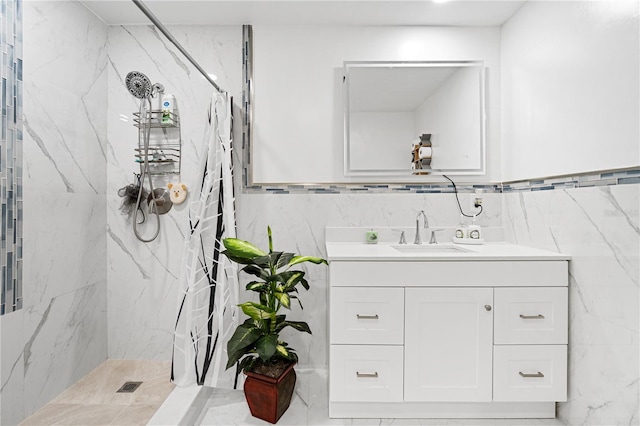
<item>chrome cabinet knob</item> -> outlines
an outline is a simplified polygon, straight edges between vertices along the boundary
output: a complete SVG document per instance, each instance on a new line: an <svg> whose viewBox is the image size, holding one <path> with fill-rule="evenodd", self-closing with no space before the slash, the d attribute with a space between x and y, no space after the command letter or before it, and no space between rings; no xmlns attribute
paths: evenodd
<svg viewBox="0 0 640 426"><path fill-rule="evenodd" d="M490 305L485 305L484 307L486 311L490 311L492 310L492 306Z"/></svg>

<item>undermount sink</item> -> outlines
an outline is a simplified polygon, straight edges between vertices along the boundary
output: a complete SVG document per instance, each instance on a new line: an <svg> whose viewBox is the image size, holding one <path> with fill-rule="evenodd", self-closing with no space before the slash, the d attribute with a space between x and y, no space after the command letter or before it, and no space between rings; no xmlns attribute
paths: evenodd
<svg viewBox="0 0 640 426"><path fill-rule="evenodd" d="M429 244L427 245L407 244L405 245L393 245L392 248L402 253L426 253L424 254L433 253L433 254L440 253L448 254L461 253L471 253L475 251L454 245L446 244Z"/></svg>

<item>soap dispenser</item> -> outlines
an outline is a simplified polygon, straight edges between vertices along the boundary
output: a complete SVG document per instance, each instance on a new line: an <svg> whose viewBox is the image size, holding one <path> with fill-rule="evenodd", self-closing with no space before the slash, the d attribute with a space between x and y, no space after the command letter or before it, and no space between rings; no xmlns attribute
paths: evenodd
<svg viewBox="0 0 640 426"><path fill-rule="evenodd" d="M468 238L475 240L481 240L482 238L482 233L481 228L480 226L476 224L476 215L474 215L472 220L472 224L468 226Z"/></svg>
<svg viewBox="0 0 640 426"><path fill-rule="evenodd" d="M467 238L468 236L468 231L467 226L464 219L464 217L461 213L460 218L460 220L455 231L455 235L456 239L460 239Z"/></svg>

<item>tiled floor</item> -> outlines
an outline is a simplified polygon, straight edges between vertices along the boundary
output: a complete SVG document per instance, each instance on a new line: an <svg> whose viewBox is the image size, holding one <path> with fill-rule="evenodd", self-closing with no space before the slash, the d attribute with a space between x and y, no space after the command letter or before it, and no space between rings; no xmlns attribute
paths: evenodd
<svg viewBox="0 0 640 426"><path fill-rule="evenodd" d="M175 387L170 381L170 361L107 360L45 406L21 423L25 426L38 425L145 425ZM132 393L115 393L126 381L137 381L144 382Z"/></svg>
<svg viewBox="0 0 640 426"><path fill-rule="evenodd" d="M216 389L204 387L200 388L180 388L173 392L174 385L169 382L170 362L160 361L132 361L108 360L87 375L21 424L26 426L37 425L144 425L149 424L166 426L173 425L267 425L270 424L251 416L241 390ZM326 369L309 370L299 369L295 393L288 410L279 421L278 425L352 425L356 426L377 425L412 426L550 426L564 424L556 419L540 420L522 420L506 419L502 420L446 419L332 419L328 418L327 373ZM116 392L126 381L142 381L142 385L134 392L129 394Z"/></svg>
<svg viewBox="0 0 640 426"><path fill-rule="evenodd" d="M289 408L278 422L280 426L320 425L337 426L465 426L557 426L565 424L557 419L377 419L346 419L328 418L327 369L296 369L297 381L294 395ZM242 390L218 389L203 387L194 392L188 388L177 388L161 407L149 424L154 425L188 425L211 426L242 425L269 425L269 423L251 416ZM178 397L182 393L184 397Z"/></svg>

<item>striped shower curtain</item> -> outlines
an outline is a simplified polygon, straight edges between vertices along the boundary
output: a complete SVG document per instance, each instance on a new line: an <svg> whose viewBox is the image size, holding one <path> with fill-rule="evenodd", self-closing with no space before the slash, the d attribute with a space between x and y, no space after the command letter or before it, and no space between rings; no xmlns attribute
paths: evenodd
<svg viewBox="0 0 640 426"><path fill-rule="evenodd" d="M231 97L226 93L220 94L216 92L212 99L209 117L210 125L200 154L199 177L190 194L189 215L189 232L185 242L183 267L179 278L180 292L178 304L178 313L175 326L171 380L179 386L200 385L234 388L235 369L225 370L227 359L226 345L238 322L238 297L237 266L220 253L225 249L221 242L224 238L236 236L236 229L232 174Z"/></svg>

